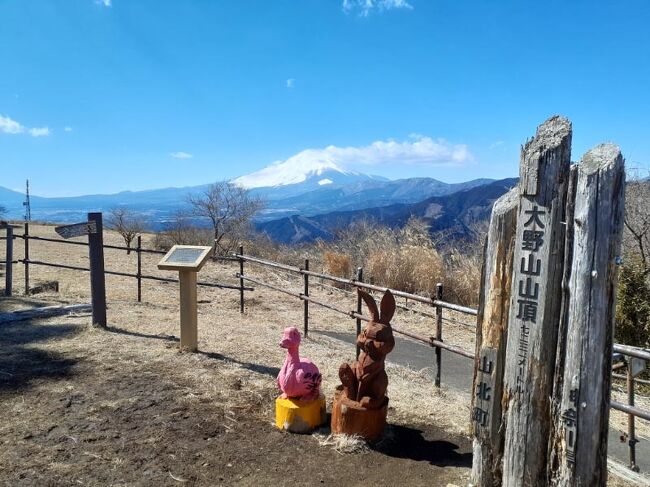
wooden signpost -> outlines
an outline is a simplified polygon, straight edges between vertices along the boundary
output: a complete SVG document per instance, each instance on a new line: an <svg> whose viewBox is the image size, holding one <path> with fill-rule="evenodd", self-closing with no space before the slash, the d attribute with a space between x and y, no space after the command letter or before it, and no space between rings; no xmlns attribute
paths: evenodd
<svg viewBox="0 0 650 487"><path fill-rule="evenodd" d="M611 144L603 144L586 153L577 168L572 221L566 223L572 227L573 250L563 272L568 276L568 295L566 323L562 328L566 330L566 340L559 340L558 355L563 357L563 366L558 375L562 376L556 387L553 400L560 406L554 418L554 433L550 439L554 450L554 460L551 464L558 468L550 473L556 486L606 485L607 435L609 422L610 382L611 375L616 288L616 259L619 254L624 214L624 193L625 177L623 160L619 148Z"/></svg>
<svg viewBox="0 0 650 487"><path fill-rule="evenodd" d="M496 486L501 484L504 431L501 426L503 382L511 285L511 276L518 208L518 188L514 188L496 201L493 207L485 248L485 258L482 276L482 292L480 296L477 323L476 359L472 401L473 463L472 478L475 483L481 480L483 486Z"/></svg>
<svg viewBox="0 0 650 487"><path fill-rule="evenodd" d="M519 204L513 261L506 359L504 374L504 419L506 423L503 469L503 485L507 487L520 487L524 485L544 485L546 480L547 444L551 422L550 411L557 337L561 303L561 288L565 225L563 221L570 162L571 136L571 123L562 117L553 117L540 126L534 138L524 146L521 157L519 191Z"/></svg>
<svg viewBox="0 0 650 487"><path fill-rule="evenodd" d="M180 346L181 350L187 350L193 352L197 351L198 344L197 317L197 274L209 258L213 247L203 246L174 245L157 265L160 270L175 270L179 272L180 292L180 315L181 333Z"/></svg>
<svg viewBox="0 0 650 487"><path fill-rule="evenodd" d="M472 484L483 487L556 485L561 486L603 485L605 480L616 266L623 220L624 184L623 160L617 147L610 144L598 146L587 153L578 165L570 168L571 123L562 117L553 117L539 127L535 136L522 149L519 187L496 201L486 244L477 328L477 344L472 411L474 446Z"/></svg>
<svg viewBox="0 0 650 487"><path fill-rule="evenodd" d="M88 235L89 249L90 278L92 311L92 320L93 324L103 327L107 327L105 279L104 266L103 241L103 224L102 213L98 212L88 213L88 221L75 224L55 227L55 232L65 239Z"/></svg>

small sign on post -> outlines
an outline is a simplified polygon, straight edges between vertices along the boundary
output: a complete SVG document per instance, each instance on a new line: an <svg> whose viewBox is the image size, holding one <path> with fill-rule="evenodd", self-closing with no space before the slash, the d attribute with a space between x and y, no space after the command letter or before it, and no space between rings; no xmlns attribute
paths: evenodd
<svg viewBox="0 0 650 487"><path fill-rule="evenodd" d="M180 312L181 332L180 349L195 352L198 344L197 319L197 273L207 261L213 248L208 246L174 245L157 265L160 270L175 270L179 271L180 291Z"/></svg>
<svg viewBox="0 0 650 487"><path fill-rule="evenodd" d="M96 221L89 221L74 224L59 226L55 227L55 232L60 236L65 239L77 237L90 234L97 234L97 226Z"/></svg>
<svg viewBox="0 0 650 487"><path fill-rule="evenodd" d="M630 358L630 366L632 374L633 377L637 377L643 373L645 371L646 367L646 361L642 359L638 358Z"/></svg>
<svg viewBox="0 0 650 487"><path fill-rule="evenodd" d="M88 213L88 221L74 224L55 227L55 232L63 238L66 239L88 235L89 249L90 278L92 311L92 318L93 324L103 327L107 327L106 308L105 275L104 270L103 239L103 220L101 211L100 212Z"/></svg>

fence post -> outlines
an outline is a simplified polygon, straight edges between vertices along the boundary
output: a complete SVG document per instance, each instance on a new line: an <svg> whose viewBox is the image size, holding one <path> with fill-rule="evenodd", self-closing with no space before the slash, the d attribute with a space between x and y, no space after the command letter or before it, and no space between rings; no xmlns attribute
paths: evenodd
<svg viewBox="0 0 650 487"><path fill-rule="evenodd" d="M303 300L304 310L304 336L307 337L308 335L309 305L309 301L306 299ZM303 275L304 283L304 291L303 295L308 298L309 294L309 278L308 274L304 273ZM305 259L304 264L304 270L309 272L309 259Z"/></svg>
<svg viewBox="0 0 650 487"><path fill-rule="evenodd" d="M241 244L239 247L239 263L240 273L239 271L240 277L240 313L244 313L244 268L243 247Z"/></svg>
<svg viewBox="0 0 650 487"><path fill-rule="evenodd" d="M137 297L138 302L142 301L142 277L141 254L141 237L139 234L137 237L137 246L136 250L137 254Z"/></svg>
<svg viewBox="0 0 650 487"><path fill-rule="evenodd" d="M636 444L638 441L635 436L635 416L632 414L628 414L628 434L629 456L630 465L628 466L634 471L639 471L639 468L636 463ZM626 382L627 386L627 393L628 405L634 406L635 398L635 389L634 378L630 362L632 358L628 357L627 378Z"/></svg>
<svg viewBox="0 0 650 487"><path fill-rule="evenodd" d="M12 281L13 259L13 228L9 224L6 228L6 253L5 282L5 296L12 296Z"/></svg>
<svg viewBox="0 0 650 487"><path fill-rule="evenodd" d="M436 357L436 367L435 386L440 388L441 384L441 372L442 354L442 350L440 347L436 347L435 353ZM438 304L436 307L436 340L442 341L442 329L443 325L442 320L442 307ZM443 283L436 283L436 301L442 301L443 297Z"/></svg>
<svg viewBox="0 0 650 487"><path fill-rule="evenodd" d="M363 282L363 268L358 266L356 276L356 282ZM356 335L357 339L361 333L361 329L362 321L360 318L356 318ZM362 300L360 296L357 291L357 305L356 312L361 315L362 309ZM356 359L359 359L360 350L359 346L356 346ZM356 338L355 341L356 344Z"/></svg>
<svg viewBox="0 0 650 487"><path fill-rule="evenodd" d="M103 327L107 327L106 308L105 275L104 270L103 235L103 221L101 212L88 213L88 221L95 222L96 228L95 233L88 233L89 249L90 276L92 311L92 318L93 324Z"/></svg>
<svg viewBox="0 0 650 487"><path fill-rule="evenodd" d="M24 269L24 294L29 296L30 288L29 263L29 223L25 221L24 226L24 232L23 236L24 242L24 255L23 259Z"/></svg>

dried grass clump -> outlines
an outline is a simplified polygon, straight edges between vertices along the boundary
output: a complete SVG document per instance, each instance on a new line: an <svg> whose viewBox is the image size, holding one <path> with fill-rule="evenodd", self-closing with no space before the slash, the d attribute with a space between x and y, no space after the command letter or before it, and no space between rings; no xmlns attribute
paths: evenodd
<svg viewBox="0 0 650 487"><path fill-rule="evenodd" d="M369 448L364 438L358 435L335 434L331 434L327 436L319 433L316 433L312 435L318 442L320 446L326 446L330 447L340 454L356 454L369 452Z"/></svg>
<svg viewBox="0 0 650 487"><path fill-rule="evenodd" d="M412 217L404 227L397 229L381 226L369 221L355 222L337 233L337 239L331 243L319 243L323 258L325 272L339 276L350 276L353 268L359 266L364 268L365 279L375 284L403 291L429 296L435 296L437 282L444 285L444 300L468 306L477 306L481 272L482 248L480 241L483 234L481 228L476 231L476 241L466 242L454 242L449 240L448 235L440 234L432 237L426 222Z"/></svg>
<svg viewBox="0 0 650 487"><path fill-rule="evenodd" d="M323 255L323 267L325 272L334 276L348 278L352 275L352 265L350 256L344 254L331 251L326 251Z"/></svg>
<svg viewBox="0 0 650 487"><path fill-rule="evenodd" d="M466 306L477 306L480 286L482 259L481 255L477 253L462 253L454 248L447 257L445 265L445 279L444 300Z"/></svg>
<svg viewBox="0 0 650 487"><path fill-rule="evenodd" d="M370 255L366 264L368 271L374 282L391 288L413 293L420 293L428 295L435 293L436 282L444 275L444 260L434 248L409 246L404 247L392 246L391 247L378 251Z"/></svg>

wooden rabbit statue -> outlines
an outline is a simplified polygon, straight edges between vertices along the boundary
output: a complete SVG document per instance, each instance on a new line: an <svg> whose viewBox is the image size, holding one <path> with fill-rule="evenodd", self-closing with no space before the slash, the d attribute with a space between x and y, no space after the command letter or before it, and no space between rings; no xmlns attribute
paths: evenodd
<svg viewBox="0 0 650 487"><path fill-rule="evenodd" d="M378 409L384 405L388 383L388 379L385 369L385 356L393 350L395 343L390 322L395 312L396 306L395 299L388 289L383 296L379 311L373 297L365 291L358 290L359 295L367 306L370 320L362 332L357 338L357 345L360 349L359 359L351 364L343 363L339 369L339 376L342 383L345 396L352 401L356 401L363 407L369 409Z"/></svg>
<svg viewBox="0 0 650 487"><path fill-rule="evenodd" d="M368 307L369 321L357 338L357 344L360 349L358 360L350 364L345 363L340 366L339 371L341 385L336 388L333 404L331 425L333 433L357 434L372 442L381 436L386 420L388 405L387 389L388 379L385 369L385 357L396 346L390 322L395 312L396 304L392 293L388 290L384 293L379 310L373 297L360 289L358 293Z"/></svg>

